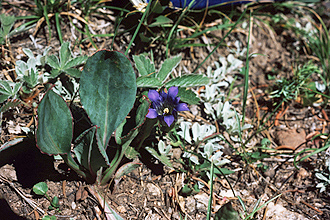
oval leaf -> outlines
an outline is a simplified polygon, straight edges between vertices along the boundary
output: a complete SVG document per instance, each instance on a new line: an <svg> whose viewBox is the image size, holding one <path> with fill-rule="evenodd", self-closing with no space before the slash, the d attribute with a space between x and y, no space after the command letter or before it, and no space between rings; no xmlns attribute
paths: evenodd
<svg viewBox="0 0 330 220"><path fill-rule="evenodd" d="M137 89L136 84L135 74L130 62L121 52L103 50L95 53L92 57L88 58L80 79L80 93L81 101L93 124L97 125L99 128L97 132L99 143L105 149L113 132L129 113L133 106Z"/></svg>
<svg viewBox="0 0 330 220"><path fill-rule="evenodd" d="M45 95L40 103L38 107L38 127L36 133L37 144L41 151L49 155L68 154L71 148L71 142L73 134L73 126L72 117L69 109L65 101L61 97L51 90L49 90Z"/></svg>
<svg viewBox="0 0 330 220"><path fill-rule="evenodd" d="M48 187L46 183L44 182L40 182L36 184L33 187L34 194L35 192L38 195L45 195L47 193L48 189Z"/></svg>

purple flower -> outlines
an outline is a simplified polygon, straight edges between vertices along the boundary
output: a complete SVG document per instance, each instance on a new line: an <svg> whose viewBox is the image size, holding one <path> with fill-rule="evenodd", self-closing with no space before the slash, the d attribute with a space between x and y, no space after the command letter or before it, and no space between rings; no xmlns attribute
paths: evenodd
<svg viewBox="0 0 330 220"><path fill-rule="evenodd" d="M179 111L189 111L189 108L188 108L186 103L179 103L181 97L177 97L178 91L178 87L171 87L168 89L168 93L162 91L159 93L155 90L149 90L148 96L149 98L152 102L152 108L149 108L148 113L146 117L151 119L158 118L163 122L164 122L170 127L173 122L177 120L178 112Z"/></svg>

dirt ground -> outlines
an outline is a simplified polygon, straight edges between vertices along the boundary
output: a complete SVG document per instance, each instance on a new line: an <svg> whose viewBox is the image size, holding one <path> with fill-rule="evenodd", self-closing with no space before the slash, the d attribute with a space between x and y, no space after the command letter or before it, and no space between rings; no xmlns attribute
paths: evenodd
<svg viewBox="0 0 330 220"><path fill-rule="evenodd" d="M0 219L37 219L42 217L42 211L61 219L98 219L102 214L102 210L89 185L66 166L64 162L40 153L33 139L30 140L0 153ZM321 193L316 184L315 169L320 169L324 163L325 152L315 155L300 165L300 170L296 169L293 164L294 154L283 154L263 159L262 163L270 168L263 170L258 167L259 161L248 165L229 150L225 152L232 163L226 166L236 172L228 176L236 195L241 197L250 213L260 197L262 204L282 192L280 197L261 210L255 215L255 219L330 219L330 194L326 192ZM115 188L111 185L103 190L111 207L124 219L180 219L180 216L187 216L187 219L206 219L209 191L206 186L198 194L186 197L179 196L177 192L182 188L185 174L174 172L156 163L148 163L142 160L142 166L125 176ZM252 122L257 116L257 107L261 110L260 114L266 114L271 104L267 88L275 82L267 76L284 77L290 78L298 59L302 63L312 58L302 49L303 44L293 32L280 26L269 27L256 19L252 26L250 46L250 54L263 54L250 59L250 91L247 104L247 120ZM283 150L301 149L313 147L318 148L322 145L322 139L311 142L308 138L315 132L329 133L329 122L325 117L330 115L330 110L303 106L295 101L283 106L282 111L286 109L277 126L273 126L257 135L250 143L257 146L265 136L272 141L272 149L285 146ZM60 43L54 33L51 41L47 40L47 27L40 27L32 42L31 37L35 30L34 28L11 39L11 57L16 60L24 58L22 48L28 48L39 54L47 45L52 47L51 53L57 53ZM32 119L33 108L22 105L3 114L1 128L1 141L5 142L25 134L19 126L25 127ZM207 66L212 65L222 56L227 56L235 41L240 40L242 49L247 47L248 28L241 24L225 41L227 47L220 47L203 66L200 71L205 72ZM243 212L242 207L224 179L216 178L214 185L214 213L229 200L237 211ZM194 47L176 51L182 54L183 60L178 68L191 71L209 54L212 47ZM124 52L132 34L118 35L114 42L111 37L100 37L94 39L99 49L106 49L113 43L115 49ZM49 188L49 197L58 196L60 203L59 211L48 211L49 201L44 197L35 195L32 190L33 185L44 180ZM99 16L91 16L91 29L96 33L113 33L116 13L106 19ZM67 22L61 27L65 41L74 42L74 33L78 39L81 35ZM28 12L4 3L1 12L18 16L29 15ZM205 39L201 38L194 40L198 43L202 42L217 43L229 30L219 30L212 33L214 38ZM163 61L165 45L155 45L153 49L157 63ZM81 44L82 54L90 55L96 51L88 41ZM145 45L136 41L130 54L145 52ZM9 61L1 59L2 72L12 68ZM212 18L205 19L205 25L215 25L222 21ZM172 160L182 153L182 149L174 147ZM242 93L242 89L239 87L234 89L234 94ZM236 105L239 111L242 101L238 98ZM198 116L201 115L202 105L193 107L199 110ZM284 11L285 16L294 17L289 11ZM190 32L186 31L182 37L189 37ZM11 4L20 5L18 1L12 0ZM79 47L74 47L73 52L79 52ZM120 29L128 28L124 22ZM186 117L186 121L199 121ZM244 81L240 78L236 84L240 84ZM34 98L38 102L43 95ZM33 4L33 1L26 1L26 4ZM266 12L273 10L270 5ZM0 73L0 79L4 79L4 75ZM276 114L271 118L274 122ZM260 19L270 19L261 16Z"/></svg>

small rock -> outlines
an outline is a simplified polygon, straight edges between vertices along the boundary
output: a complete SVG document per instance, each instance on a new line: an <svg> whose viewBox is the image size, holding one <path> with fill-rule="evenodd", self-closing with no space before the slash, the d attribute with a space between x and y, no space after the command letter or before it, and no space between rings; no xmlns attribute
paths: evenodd
<svg viewBox="0 0 330 220"><path fill-rule="evenodd" d="M275 170L271 168L270 168L268 169L264 172L264 175L267 177L273 178L275 175Z"/></svg>
<svg viewBox="0 0 330 220"><path fill-rule="evenodd" d="M192 197L188 197L186 198L186 202L185 207L186 205L186 211L187 209L188 213L192 213L195 212L196 208L196 200Z"/></svg>
<svg viewBox="0 0 330 220"><path fill-rule="evenodd" d="M196 207L198 211L205 211L207 209L209 197L206 193L201 193L203 194L198 194L194 196L194 198L196 201Z"/></svg>
<svg viewBox="0 0 330 220"><path fill-rule="evenodd" d="M0 172L2 175L3 176L7 178L11 181L16 181L18 180L17 177L15 168L11 165L7 164L5 165L4 166L0 168Z"/></svg>
<svg viewBox="0 0 330 220"><path fill-rule="evenodd" d="M147 185L148 191L152 194L150 195L156 196L160 196L161 194L161 193L160 189L153 184L152 183L148 183Z"/></svg>
<svg viewBox="0 0 330 220"><path fill-rule="evenodd" d="M268 205L268 209L266 215L266 219L269 220L278 220L289 219L302 220L306 220L308 219L298 213L294 212L292 212L288 210L280 204L276 204L276 205L272 202L271 201Z"/></svg>
<svg viewBox="0 0 330 220"><path fill-rule="evenodd" d="M117 207L118 212L123 213L127 212L126 208L123 206L121 205Z"/></svg>
<svg viewBox="0 0 330 220"><path fill-rule="evenodd" d="M182 154L182 150L179 148L173 148L172 150L173 154L173 158L178 159L180 159Z"/></svg>
<svg viewBox="0 0 330 220"><path fill-rule="evenodd" d="M299 170L299 171L297 175L297 177L298 181L302 179L306 179L309 175L308 171L306 169L302 168L300 169Z"/></svg>
<svg viewBox="0 0 330 220"><path fill-rule="evenodd" d="M296 148L306 141L306 135L305 130L300 128L301 129L278 130L275 133L275 142L280 146L286 146Z"/></svg>
<svg viewBox="0 0 330 220"><path fill-rule="evenodd" d="M73 210L76 209L77 206L75 202L73 201L71 205L71 206Z"/></svg>
<svg viewBox="0 0 330 220"><path fill-rule="evenodd" d="M235 196L232 191L233 190L222 190L219 195L221 197L225 197L230 198L235 197ZM235 190L235 194L238 195L236 191Z"/></svg>

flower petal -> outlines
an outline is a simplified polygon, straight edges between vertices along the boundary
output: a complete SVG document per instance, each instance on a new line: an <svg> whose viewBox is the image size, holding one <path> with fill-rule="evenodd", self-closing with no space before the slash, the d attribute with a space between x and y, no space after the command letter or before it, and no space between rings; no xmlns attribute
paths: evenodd
<svg viewBox="0 0 330 220"><path fill-rule="evenodd" d="M172 123L173 123L175 119L173 115L167 115L169 116L164 116L164 120L169 127L170 127Z"/></svg>
<svg viewBox="0 0 330 220"><path fill-rule="evenodd" d="M176 110L179 111L190 111L190 110L187 105L186 103L180 103L176 106Z"/></svg>
<svg viewBox="0 0 330 220"><path fill-rule="evenodd" d="M148 98L153 102L154 102L158 101L160 96L159 97L159 93L155 90L149 90L148 94Z"/></svg>
<svg viewBox="0 0 330 220"><path fill-rule="evenodd" d="M157 118L158 114L156 110L151 108L148 109L148 114L145 116L148 118L152 118L150 119Z"/></svg>
<svg viewBox="0 0 330 220"><path fill-rule="evenodd" d="M174 99L178 94L178 87L170 87L168 90L168 94Z"/></svg>

